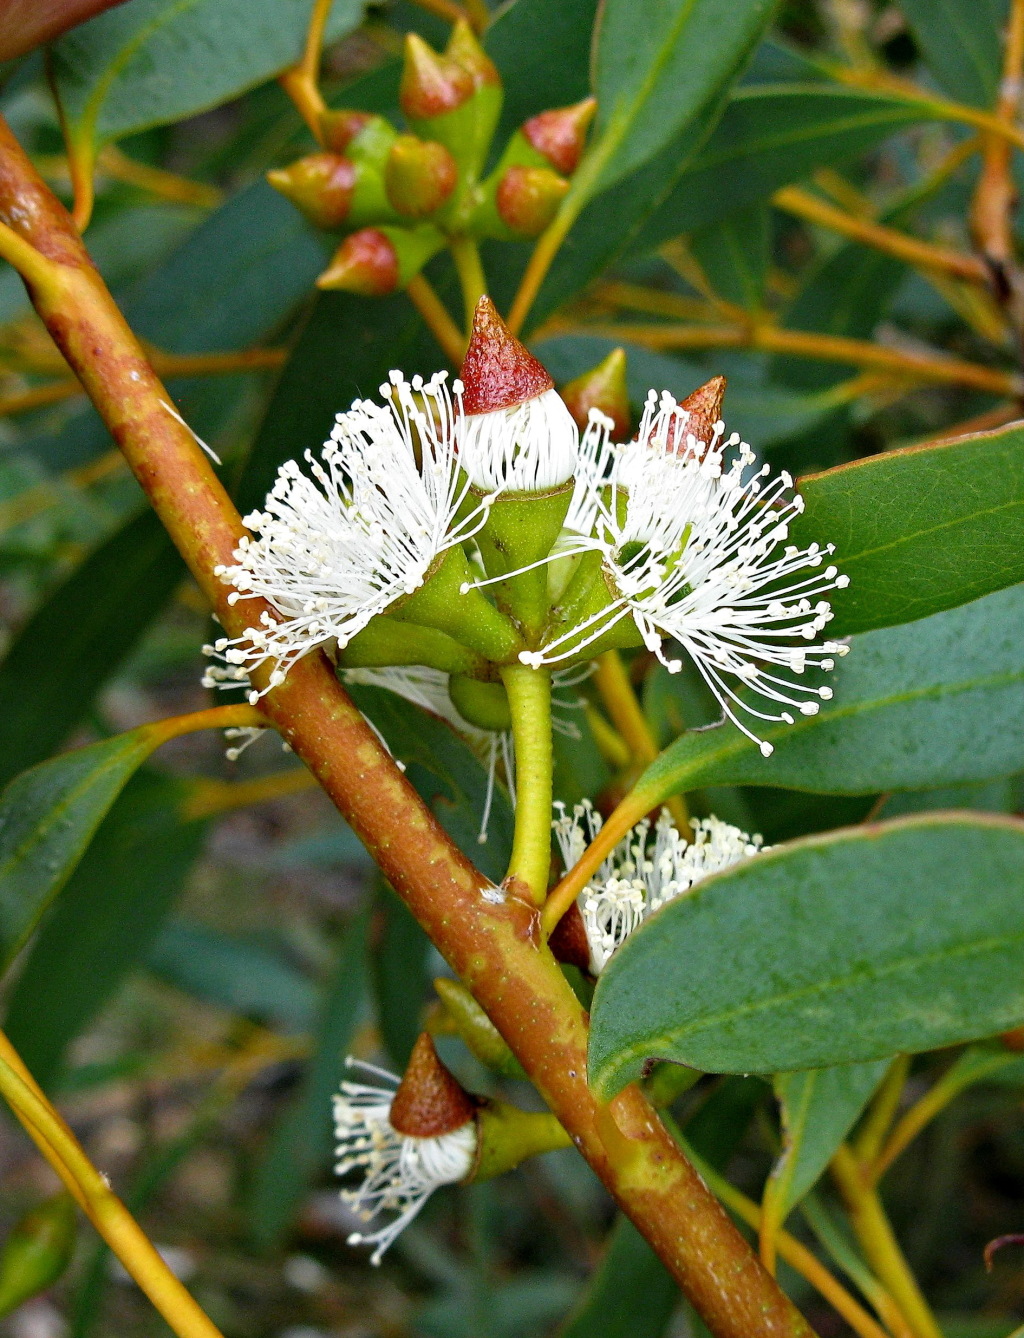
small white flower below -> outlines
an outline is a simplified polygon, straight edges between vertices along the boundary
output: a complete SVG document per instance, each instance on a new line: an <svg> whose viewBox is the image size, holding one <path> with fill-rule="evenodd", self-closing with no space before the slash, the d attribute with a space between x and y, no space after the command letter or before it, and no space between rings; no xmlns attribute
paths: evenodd
<svg viewBox="0 0 1024 1338"><path fill-rule="evenodd" d="M356 1232L349 1236L348 1243L374 1245L371 1264L378 1265L383 1254L439 1186L463 1180L473 1168L478 1143L475 1120L438 1137L420 1138L401 1134L390 1125L391 1106L400 1079L372 1065L359 1063L359 1067L379 1080L381 1086L345 1081L333 1101L338 1160L335 1169L340 1176L357 1170L364 1177L356 1189L340 1191L342 1199L368 1224L381 1213L395 1213L392 1219L368 1233Z"/></svg>
<svg viewBox="0 0 1024 1338"><path fill-rule="evenodd" d="M716 818L693 819L694 839L687 844L673 825L667 810L663 810L652 832L647 819L632 829L602 864L577 899L590 951L590 970L598 976L617 948L644 920L669 901L688 892L705 877L762 852L762 840ZM563 804L555 803L560 815L552 823L566 870L573 868L602 827L602 819L587 800L567 813Z"/></svg>

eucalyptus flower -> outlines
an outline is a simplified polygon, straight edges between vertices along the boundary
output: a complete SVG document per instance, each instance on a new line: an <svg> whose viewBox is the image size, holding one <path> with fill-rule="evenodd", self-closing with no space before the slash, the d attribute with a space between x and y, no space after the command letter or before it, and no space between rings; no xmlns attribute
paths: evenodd
<svg viewBox="0 0 1024 1338"><path fill-rule="evenodd" d="M646 819L631 830L601 864L577 900L589 947L591 973L598 975L624 940L662 905L687 893L704 878L762 852L763 837L750 835L715 817L690 820L694 838L687 843L673 825L667 810L663 810L653 829ZM588 799L567 813L564 804L556 803L558 816L552 824L566 871L574 866L601 829L602 819Z"/></svg>

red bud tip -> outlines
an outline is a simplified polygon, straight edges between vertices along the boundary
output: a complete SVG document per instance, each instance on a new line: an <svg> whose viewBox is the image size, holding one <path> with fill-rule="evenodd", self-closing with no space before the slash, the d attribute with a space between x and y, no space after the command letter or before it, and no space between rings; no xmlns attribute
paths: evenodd
<svg viewBox="0 0 1024 1338"><path fill-rule="evenodd" d="M476 88L487 84L500 85L501 81L497 68L484 51L468 22L460 18L455 25L445 52L446 57L454 61L470 75Z"/></svg>
<svg viewBox="0 0 1024 1338"><path fill-rule="evenodd" d="M424 141L410 135L401 135L395 142L389 155L385 170L385 186L389 201L398 212L408 217L419 218L427 217L441 207L454 191L457 182L458 168L454 158L443 145L434 141Z"/></svg>
<svg viewBox="0 0 1024 1338"><path fill-rule="evenodd" d="M304 157L286 168L273 170L267 173L268 183L296 204L313 223L324 228L340 227L348 216L356 183L356 167L351 161L332 152L323 152Z"/></svg>
<svg viewBox="0 0 1024 1338"><path fill-rule="evenodd" d="M330 110L321 113L319 120L321 135L326 148L336 153L343 153L352 141L363 131L373 118L370 113L353 110Z"/></svg>
<svg viewBox="0 0 1024 1338"><path fill-rule="evenodd" d="M568 181L549 169L514 165L506 170L497 187L495 203L499 215L508 228L524 237L535 237L545 230L554 217L560 203L569 188Z"/></svg>
<svg viewBox="0 0 1024 1338"><path fill-rule="evenodd" d="M437 55L417 34L409 33L406 38L404 66L400 86L400 105L405 115L414 121L428 120L454 110L461 105L472 95L475 86L473 75L450 57Z"/></svg>
<svg viewBox="0 0 1024 1338"><path fill-rule="evenodd" d="M696 389L680 403L680 407L689 413L689 421L686 429L687 435L692 435L699 441L706 443L711 441L715 424L721 420L721 413L727 382L724 376L716 376Z"/></svg>
<svg viewBox="0 0 1024 1338"><path fill-rule="evenodd" d="M578 967L581 971L590 972L590 948L582 916L575 901L557 923L548 940L549 947L557 961Z"/></svg>
<svg viewBox="0 0 1024 1338"><path fill-rule="evenodd" d="M626 378L627 356L622 348L617 348L596 366L564 386L559 393L581 430L586 428L591 408L598 409L613 422L612 436L621 442L627 440L630 427L629 399Z"/></svg>
<svg viewBox="0 0 1024 1338"><path fill-rule="evenodd" d="M591 97L571 106L545 111L527 121L522 128L522 133L535 150L543 154L559 173L568 176L575 170L581 157L588 129L597 108L596 98Z"/></svg>
<svg viewBox="0 0 1024 1338"><path fill-rule="evenodd" d="M317 287L329 290L342 290L365 296L385 296L397 290L399 279L399 260L393 244L383 232L373 228L365 228L347 237L333 257L330 266L316 279Z"/></svg>
<svg viewBox="0 0 1024 1338"><path fill-rule="evenodd" d="M464 387L463 407L466 414L481 414L512 407L552 389L554 383L543 365L511 334L489 297L485 295L480 298L475 311L471 339L460 374Z"/></svg>
<svg viewBox="0 0 1024 1338"><path fill-rule="evenodd" d="M393 1128L402 1135L422 1138L437 1137L461 1128L474 1118L476 1107L473 1101L439 1059L431 1037L425 1032L420 1034L413 1048L407 1068L392 1103L389 1120Z"/></svg>

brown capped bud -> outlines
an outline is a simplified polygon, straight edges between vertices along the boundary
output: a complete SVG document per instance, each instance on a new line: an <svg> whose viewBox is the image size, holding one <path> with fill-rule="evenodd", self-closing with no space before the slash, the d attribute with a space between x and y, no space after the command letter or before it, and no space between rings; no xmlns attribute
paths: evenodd
<svg viewBox="0 0 1024 1338"><path fill-rule="evenodd" d="M343 154L349 146L367 127L376 118L370 113L357 110L348 110L341 109L322 112L319 119L321 137L326 148L336 153Z"/></svg>
<svg viewBox="0 0 1024 1338"><path fill-rule="evenodd" d="M425 121L455 110L471 97L475 88L474 76L449 55L439 56L416 34L410 33L406 36L403 70L400 87L400 103L403 113L413 121Z"/></svg>
<svg viewBox="0 0 1024 1338"><path fill-rule="evenodd" d="M505 171L497 187L495 203L498 214L508 228L523 238L536 237L548 227L569 188L568 181L549 169L523 166L512 166Z"/></svg>
<svg viewBox="0 0 1024 1338"><path fill-rule="evenodd" d="M568 910L557 923L548 940L548 945L556 960L576 967L585 972L590 972L590 948L582 916L577 905L574 901Z"/></svg>
<svg viewBox="0 0 1024 1338"><path fill-rule="evenodd" d="M543 112L527 121L522 128L522 133L526 139L559 173L568 176L576 169L582 154L587 132L597 108L596 98L590 97L576 104Z"/></svg>
<svg viewBox="0 0 1024 1338"><path fill-rule="evenodd" d="M486 85L500 85L501 81L497 68L487 55L469 24L461 18L456 23L445 52L446 57L454 61L472 77L475 89Z"/></svg>
<svg viewBox="0 0 1024 1338"><path fill-rule="evenodd" d="M630 424L630 414L626 375L626 354L622 348L616 348L594 368L571 381L561 389L560 394L580 429L586 429L591 408L599 410L613 422L612 436L619 441L627 441Z"/></svg>
<svg viewBox="0 0 1024 1338"><path fill-rule="evenodd" d="M348 217L356 184L356 167L350 160L332 152L323 152L306 156L285 168L268 171L267 178L269 184L293 202L312 223L323 228L340 227Z"/></svg>
<svg viewBox="0 0 1024 1338"><path fill-rule="evenodd" d="M347 291L364 296L385 296L397 290L399 279L399 268L397 252L389 236L379 229L365 228L347 237L336 252L328 268L317 279L317 286L322 289Z"/></svg>
<svg viewBox="0 0 1024 1338"><path fill-rule="evenodd" d="M460 374L464 387L463 406L465 414L479 414L512 407L552 389L554 383L545 368L510 332L488 296L480 297L475 311L471 338Z"/></svg>
<svg viewBox="0 0 1024 1338"><path fill-rule="evenodd" d="M722 407L727 383L724 376L716 376L696 389L680 403L680 408L687 411L689 417L686 432L700 442L710 443L713 437L715 425L721 420Z"/></svg>
<svg viewBox="0 0 1024 1338"><path fill-rule="evenodd" d="M385 186L388 200L399 213L409 217L422 218L432 214L448 200L455 188L458 175L457 164L448 150L437 141L424 141L412 135L401 135L396 140L389 155L385 170Z"/></svg>
<svg viewBox="0 0 1024 1338"><path fill-rule="evenodd" d="M392 1102L389 1119L392 1126L398 1133L419 1138L437 1137L463 1127L475 1117L476 1105L441 1061L429 1033L421 1033L414 1046L404 1075Z"/></svg>

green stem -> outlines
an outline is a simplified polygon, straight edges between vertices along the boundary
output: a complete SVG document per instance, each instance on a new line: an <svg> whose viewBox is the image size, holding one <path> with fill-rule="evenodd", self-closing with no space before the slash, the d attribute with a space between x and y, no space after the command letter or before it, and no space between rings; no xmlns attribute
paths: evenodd
<svg viewBox="0 0 1024 1338"><path fill-rule="evenodd" d="M526 884L535 904L542 904L546 896L550 866L553 757L551 723L551 671L512 664L500 670L510 705L516 765L516 815L514 840L508 878Z"/></svg>
<svg viewBox="0 0 1024 1338"><path fill-rule="evenodd" d="M480 298L487 292L487 284L476 240L467 236L458 236L451 239L449 245L461 284L465 307L467 332L471 330L475 311Z"/></svg>

